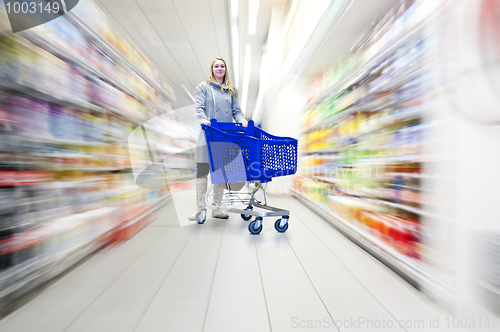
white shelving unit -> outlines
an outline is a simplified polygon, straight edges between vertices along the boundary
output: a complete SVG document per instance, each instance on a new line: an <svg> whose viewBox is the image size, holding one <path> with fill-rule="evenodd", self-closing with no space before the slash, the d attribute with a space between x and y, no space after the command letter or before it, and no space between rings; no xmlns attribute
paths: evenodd
<svg viewBox="0 0 500 332"><path fill-rule="evenodd" d="M408 173L384 172L385 176L404 177L420 182L418 188L407 185L397 188L434 194L434 189L428 188L432 181L440 181L445 178L436 174L435 169L429 173L430 165L443 164L445 155L432 152L433 150L411 153L411 148L402 153L398 150L386 148L375 141L377 134L393 135L402 128L396 128L394 124L420 120L420 124L430 121L429 115L435 110L436 104L423 93L421 105L398 107L398 101L384 96L379 98L378 94L399 89L418 77L433 71L436 65L430 57L424 55L418 64L397 76L391 76L387 73L393 74L398 52L409 45L424 44L422 52L428 52L425 43L435 31L433 27L441 14L446 11L446 6L440 5L424 15L420 14L396 23L366 49L354 67L343 77L320 93L305 106L305 111L309 111L306 122L311 124L302 129L303 138L312 140L304 143L300 153L304 161L304 168L300 168L298 182L303 181L303 192L294 189L293 195L374 256L389 266L411 283L443 304L450 305L454 298L452 277L441 269L436 267L436 261L442 258L433 246L446 246L442 239L432 239L428 227L437 223L443 228L453 226L453 217L442 209L431 206L419 195L419 205L399 200L379 190L364 190L360 192L349 187L350 176L335 178L328 177L328 170L346 167L354 173L358 169L375 167L383 169L388 164L419 164L422 169L418 174ZM347 220L333 211L333 207L314 200L330 196L344 195L350 199L373 207L373 211L382 211L390 215L408 215L422 227L420 243L422 254L421 259L415 259L400 252L375 236L361 220ZM364 128L355 134L338 131L341 137L332 148L318 149L317 138L335 128L340 128L340 122L354 115L360 111L369 111L374 114L384 111L389 115L373 129ZM334 100L339 101L338 108L344 107L337 113L325 119L326 113L318 113L325 105L330 113L330 103ZM349 148L364 150L352 158ZM359 87L364 89L360 97L355 94L348 96ZM344 105L349 98L357 98L349 105ZM368 150L362 145L374 141ZM344 213L350 215L351 210L346 207ZM378 178L376 183L389 180ZM308 166L313 158L315 166ZM382 141L388 146L395 143ZM386 151L383 155L378 155L381 150ZM454 264L451 258L447 263ZM356 177L356 181L365 181ZM369 189L373 183L368 183Z"/></svg>

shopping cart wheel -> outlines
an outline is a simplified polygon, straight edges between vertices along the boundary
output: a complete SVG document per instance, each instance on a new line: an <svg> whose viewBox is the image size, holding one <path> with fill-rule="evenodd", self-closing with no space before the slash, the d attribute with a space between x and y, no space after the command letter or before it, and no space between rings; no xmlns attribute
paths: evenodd
<svg viewBox="0 0 500 332"><path fill-rule="evenodd" d="M288 217L284 217L280 219L279 219L275 222L274 226L277 232L284 233L288 228Z"/></svg>
<svg viewBox="0 0 500 332"><path fill-rule="evenodd" d="M260 234L263 228L262 223L262 219L261 217L257 217L256 219L249 224L248 228L251 234Z"/></svg>
<svg viewBox="0 0 500 332"><path fill-rule="evenodd" d="M252 217L251 215L245 214L241 214L241 218L246 221L249 221ZM254 207L250 206L245 209L245 210L250 211L252 211Z"/></svg>
<svg viewBox="0 0 500 332"><path fill-rule="evenodd" d="M203 224L206 220L206 211L204 210L197 212L195 216L195 219L198 224Z"/></svg>

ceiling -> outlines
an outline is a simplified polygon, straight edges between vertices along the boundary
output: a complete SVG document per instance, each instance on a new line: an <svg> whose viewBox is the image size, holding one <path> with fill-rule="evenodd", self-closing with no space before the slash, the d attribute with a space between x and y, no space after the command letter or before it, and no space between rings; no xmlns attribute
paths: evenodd
<svg viewBox="0 0 500 332"><path fill-rule="evenodd" d="M209 77L209 69L212 59L217 56L223 57L227 62L231 80L241 92L245 58L245 45L251 45L251 68L248 95L247 110L251 111L255 106L259 88L260 64L270 25L272 8L279 7L285 12L290 8L292 0L260 0L256 32L253 36L248 34L248 0L237 0L239 17L238 23L239 33L238 82L235 82L231 39L230 0L93 0L111 21L114 28L126 36L139 47L158 69L174 90L177 99L172 104L172 109L178 109L194 103L188 93L194 96L195 87ZM339 55L347 53L354 42L376 17L378 21L400 0L354 0L351 6L326 36L324 40L311 55L306 69L300 74L311 83L324 69L337 61Z"/></svg>

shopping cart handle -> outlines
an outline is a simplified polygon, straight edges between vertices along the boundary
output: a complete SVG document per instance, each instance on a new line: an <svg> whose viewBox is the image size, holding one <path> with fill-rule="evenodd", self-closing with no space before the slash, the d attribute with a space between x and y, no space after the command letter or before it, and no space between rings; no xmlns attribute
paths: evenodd
<svg viewBox="0 0 500 332"><path fill-rule="evenodd" d="M211 126L215 128L223 131L226 130L233 130L237 128L240 128L245 130L245 135L253 137L255 137L254 122L253 120L249 120L246 128L244 128L242 123L224 122L219 122L215 119L211 119L210 122L211 122ZM203 128L207 126L202 124L202 128Z"/></svg>

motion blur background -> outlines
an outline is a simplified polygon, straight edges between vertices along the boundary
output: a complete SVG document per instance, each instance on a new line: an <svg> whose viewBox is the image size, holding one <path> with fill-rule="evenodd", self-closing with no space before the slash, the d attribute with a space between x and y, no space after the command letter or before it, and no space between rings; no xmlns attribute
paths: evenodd
<svg viewBox="0 0 500 332"><path fill-rule="evenodd" d="M269 187L270 193L293 195L444 308L457 308L462 303L477 302L498 315L500 311L500 224L496 207L500 185L500 0L274 0L270 1L248 0L80 0L76 7L63 17L13 35L3 3L0 7L0 309L98 249L128 239L151 222L161 206L175 200L175 195L192 187L195 174L193 155L199 128L194 115L194 88L208 78L211 59L221 55L227 62L231 81L239 90L239 101L247 119L274 135L299 138L299 169L296 176L273 180ZM151 164L162 163L166 171L156 185L139 187L135 181L142 171Z"/></svg>

